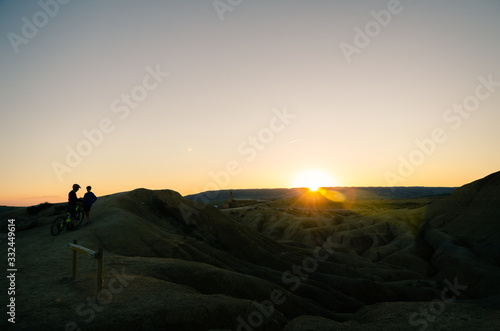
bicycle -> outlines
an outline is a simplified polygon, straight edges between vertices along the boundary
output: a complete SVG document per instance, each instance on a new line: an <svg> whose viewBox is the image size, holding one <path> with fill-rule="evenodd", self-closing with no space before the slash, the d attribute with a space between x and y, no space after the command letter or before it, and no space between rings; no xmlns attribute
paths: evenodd
<svg viewBox="0 0 500 331"><path fill-rule="evenodd" d="M68 225L71 221L71 213L67 211L66 215L62 215L57 217L53 222L51 226L51 233L53 236L57 236L59 234L63 231L65 227L68 227ZM78 228L82 222L84 217L83 206L84 205L77 204L76 207L75 211L74 224L74 228Z"/></svg>

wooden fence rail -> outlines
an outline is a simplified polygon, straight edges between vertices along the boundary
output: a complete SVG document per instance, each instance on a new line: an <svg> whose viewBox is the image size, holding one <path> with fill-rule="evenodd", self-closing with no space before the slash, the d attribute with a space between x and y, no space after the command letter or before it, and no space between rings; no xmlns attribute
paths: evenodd
<svg viewBox="0 0 500 331"><path fill-rule="evenodd" d="M79 252L91 257L92 258L97 260L97 270L96 291L96 295L98 295L102 289L104 284L103 275L103 249L99 248L97 252L84 247L77 244L77 240L73 240L73 243L66 244L71 248L73 253L72 260L72 279L75 280L77 279L77 253Z"/></svg>

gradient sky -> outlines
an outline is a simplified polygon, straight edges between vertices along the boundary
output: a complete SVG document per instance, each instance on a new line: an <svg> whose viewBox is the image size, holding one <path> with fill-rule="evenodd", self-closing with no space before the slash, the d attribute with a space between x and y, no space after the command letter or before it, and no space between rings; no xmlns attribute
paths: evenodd
<svg viewBox="0 0 500 331"><path fill-rule="evenodd" d="M0 1L0 138L0 205L22 205L65 201L72 184L91 185L98 196L142 187L152 189L173 189L184 195L210 189L291 187L303 172L314 168L328 173L331 179L325 186L459 186L500 170L500 109L500 1L297 1L293 0L193 1L67 1Z"/></svg>

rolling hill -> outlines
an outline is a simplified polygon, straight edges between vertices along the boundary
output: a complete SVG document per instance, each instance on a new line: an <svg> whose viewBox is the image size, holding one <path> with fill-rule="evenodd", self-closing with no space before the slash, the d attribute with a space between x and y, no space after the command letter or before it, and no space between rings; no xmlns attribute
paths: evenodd
<svg viewBox="0 0 500 331"><path fill-rule="evenodd" d="M352 188L343 192L344 199L339 202L303 191L283 196L283 192L275 192L276 197L250 206L223 210L183 197L175 191L138 189L99 198L92 211L94 222L73 232L64 232L55 238L49 234L49 226L54 217L64 211L64 204L47 205L38 209L16 208L1 212L2 229L6 229L7 219L16 219L16 328L26 329L139 330L159 329L178 330L355 330L446 329L498 329L500 325L499 303L500 287L499 247L500 239L500 172L457 189L447 196L437 194L392 198L373 191L368 195ZM96 262L83 255L79 256L78 281L71 281L71 251L66 244L76 239L83 246L94 250L104 248L104 289L101 296L95 297ZM8 281L4 278L1 286L8 288ZM10 324L3 318L2 328Z"/></svg>

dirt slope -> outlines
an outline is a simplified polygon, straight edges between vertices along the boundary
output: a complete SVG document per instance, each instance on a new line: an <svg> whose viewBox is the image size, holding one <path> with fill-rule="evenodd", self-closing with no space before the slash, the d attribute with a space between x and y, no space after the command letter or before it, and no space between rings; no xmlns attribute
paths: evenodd
<svg viewBox="0 0 500 331"><path fill-rule="evenodd" d="M226 329L293 330L418 329L426 323L428 328L468 326L480 329L500 325L497 307L498 263L494 242L498 237L498 226L492 218L498 219L498 173L484 182L466 185L448 198L432 203L419 201L417 208L381 208L376 202L347 206L314 198L312 208L306 197L223 212L213 207L195 203L170 190L153 191L142 189L100 197L93 209L93 224L54 237L49 234L50 223L56 214L63 212L64 205L47 206L33 215L22 207L1 213L2 229L9 218L15 218L18 229L16 236L16 329L146 330L153 329L186 330ZM78 281L71 281L71 251L65 245L74 239L89 249L104 248L104 290L102 296L95 298L95 260L79 255ZM440 301L449 286L459 292L454 300ZM464 221L476 216L475 225L463 231ZM428 316L418 313L423 306L430 310ZM0 326L11 326L4 318ZM1 286L8 288L5 277ZM445 298L451 298L448 288Z"/></svg>

